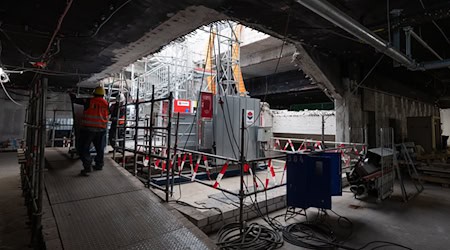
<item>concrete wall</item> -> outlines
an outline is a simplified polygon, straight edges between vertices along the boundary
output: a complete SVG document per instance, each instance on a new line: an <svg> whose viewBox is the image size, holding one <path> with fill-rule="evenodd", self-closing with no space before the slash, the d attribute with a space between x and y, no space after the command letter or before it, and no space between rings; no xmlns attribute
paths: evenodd
<svg viewBox="0 0 450 250"><path fill-rule="evenodd" d="M407 117L434 116L440 116L439 108L431 103L427 103L400 96L374 90L365 89L359 94L351 94L348 90L345 94L343 99L337 99L336 102L337 141L362 142L364 134L362 130L364 128L366 129L371 126L375 126L376 134L376 144L379 145L379 132L380 128L387 128L394 125L395 133L395 138L397 142L407 140ZM375 119L375 124L370 124L370 115L374 115Z"/></svg>
<svg viewBox="0 0 450 250"><path fill-rule="evenodd" d="M17 105L8 99L8 98L0 88L0 143L7 140L18 139L22 139L23 134L25 114L25 109L29 98L16 95L10 93L13 98L23 106Z"/></svg>
<svg viewBox="0 0 450 250"><path fill-rule="evenodd" d="M28 98L23 96L15 95L11 93L10 94L14 99L19 102L22 106L17 105L10 101L4 93L3 90L0 90L0 142L15 139L23 139L24 125L26 110L28 103ZM48 92L47 107L47 119L53 118L53 110L71 110L71 106L70 97L65 93L60 93ZM60 117L62 118L71 117L71 112L56 112L56 118ZM27 94L26 92L22 92L20 93Z"/></svg>
<svg viewBox="0 0 450 250"><path fill-rule="evenodd" d="M397 139L402 140L407 139L407 117L440 116L439 110L440 109L433 104L417 101L404 97L396 96L385 93L375 92L377 91L364 90L363 97L364 97L363 104L363 110L375 112L376 122L376 128L390 127L390 119L394 119L396 124Z"/></svg>

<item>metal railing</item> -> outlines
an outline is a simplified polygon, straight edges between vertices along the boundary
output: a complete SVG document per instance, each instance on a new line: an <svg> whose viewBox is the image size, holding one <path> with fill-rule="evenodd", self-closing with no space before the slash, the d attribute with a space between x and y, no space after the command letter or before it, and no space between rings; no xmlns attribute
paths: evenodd
<svg viewBox="0 0 450 250"><path fill-rule="evenodd" d="M53 113L52 118L47 118L47 130L51 133L49 140L51 144L50 146L53 147L57 146L68 147L71 142L71 135L73 128L74 124L72 110L58 110L56 109L52 111Z"/></svg>

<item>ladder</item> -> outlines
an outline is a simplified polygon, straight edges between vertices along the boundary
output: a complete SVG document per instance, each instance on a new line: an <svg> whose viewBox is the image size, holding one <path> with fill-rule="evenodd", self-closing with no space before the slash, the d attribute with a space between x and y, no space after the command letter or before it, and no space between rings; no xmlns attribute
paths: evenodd
<svg viewBox="0 0 450 250"><path fill-rule="evenodd" d="M396 148L400 146L400 152L403 158L406 162L406 166L410 177L413 184L416 190L416 192L409 194L408 193L405 186L400 170L397 158L397 154L394 152L394 162L395 170L399 180L402 193L403 202L407 202L419 194L424 190L424 187L421 180L414 163L406 147L405 143L396 144Z"/></svg>

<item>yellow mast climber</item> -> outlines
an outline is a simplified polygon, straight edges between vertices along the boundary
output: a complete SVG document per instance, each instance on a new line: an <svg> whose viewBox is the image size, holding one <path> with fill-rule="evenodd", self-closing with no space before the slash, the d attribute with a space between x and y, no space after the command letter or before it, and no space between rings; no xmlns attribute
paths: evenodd
<svg viewBox="0 0 450 250"><path fill-rule="evenodd" d="M207 79L206 77L207 82L208 90L212 92L213 95L217 94L216 93L216 74L213 74L213 65L214 57L213 53L214 47L214 41L216 33L214 29L210 34L209 39L207 46L207 57L206 61L205 70L208 74Z"/></svg>
<svg viewBox="0 0 450 250"><path fill-rule="evenodd" d="M236 41L232 46L232 58L233 62L235 62L232 67L233 75L234 79L237 84L239 95L244 96L246 96L247 91L246 90L244 83L242 74L239 61L240 61L240 43L239 43L243 26L239 24L235 27L235 30L234 32Z"/></svg>

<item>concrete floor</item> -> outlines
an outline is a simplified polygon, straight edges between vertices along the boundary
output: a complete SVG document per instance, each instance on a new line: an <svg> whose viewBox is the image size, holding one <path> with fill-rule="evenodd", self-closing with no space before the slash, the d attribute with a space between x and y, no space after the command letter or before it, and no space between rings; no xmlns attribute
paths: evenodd
<svg viewBox="0 0 450 250"><path fill-rule="evenodd" d="M363 201L354 199L348 188L345 188L342 197L333 197L333 211L351 220L353 224L353 233L346 243L349 247L358 248L373 240L389 241L407 246L413 249L450 249L450 189L438 185L426 184L425 189L420 195L414 198L407 203L402 202L399 186L396 184L392 197L378 204L374 201ZM181 184L181 200L199 206L212 194L221 192L197 183ZM220 186L226 189L234 191L238 190L239 177L223 178ZM331 224L336 226L335 230L338 235L348 235L348 230L339 228L336 222L337 217L329 211L329 219ZM298 216L285 222L283 218L279 218L280 222L286 225L292 223L305 220L305 217ZM282 164L277 164L275 170L278 184L283 171ZM282 249L297 249L299 248L286 242ZM180 197L178 186L175 186L174 199ZM266 172L262 171L257 174L263 181L266 177ZM310 216L317 214L317 209L310 208L308 212ZM271 217L285 213L285 209L270 214ZM412 186L407 185L408 193L413 190ZM262 219L251 220L265 224ZM209 237L216 241L216 235L214 234ZM400 248L386 247L382 249L398 249ZM366 249L377 246L374 245Z"/></svg>
<svg viewBox="0 0 450 250"><path fill-rule="evenodd" d="M407 203L403 203L399 193L395 192L391 198L384 201L380 204L362 201L354 199L352 194L345 189L342 197L333 197L333 211L350 219L353 224L353 232L351 236L345 244L350 247L355 248L359 248L371 241L379 240L392 242L406 246L413 249L450 249L450 189L434 185L426 185L423 193ZM348 236L350 231L347 229L339 228L336 222L338 218L330 212L327 220L333 227L336 234L343 237ZM284 221L283 217L277 219L284 225L297 222L304 221L306 217L298 216L296 218ZM285 242L281 249L298 249L300 248ZM308 211L308 219L317 214L317 209L310 208ZM270 214L271 217L285 213L285 209ZM256 219L252 221L267 225L262 219ZM217 241L217 234L209 235L213 240ZM401 249L397 247L384 247L380 249ZM373 245L364 249L369 249L379 245Z"/></svg>
<svg viewBox="0 0 450 250"><path fill-rule="evenodd" d="M19 249L30 249L28 246L30 242L31 236L30 230L26 223L28 220L21 189L19 164L17 162L17 153L0 153L0 233L0 250Z"/></svg>

